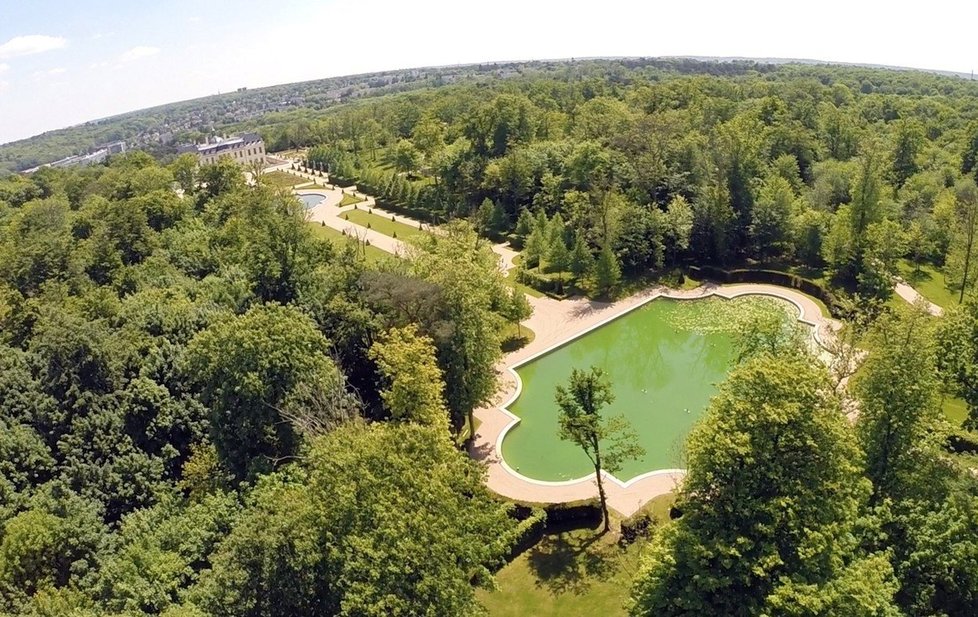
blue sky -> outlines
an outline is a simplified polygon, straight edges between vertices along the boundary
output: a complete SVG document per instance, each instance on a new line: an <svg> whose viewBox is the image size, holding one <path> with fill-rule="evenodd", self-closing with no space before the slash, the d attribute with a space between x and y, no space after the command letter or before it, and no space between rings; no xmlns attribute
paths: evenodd
<svg viewBox="0 0 978 617"><path fill-rule="evenodd" d="M826 60L876 63L967 72L978 66L978 51L972 31L978 21L978 3L948 0L926 2L826 0L816 3L792 3L781 0L652 0L640 1L618 0L497 0L479 3L462 0L417 0L411 3L385 0L192 0L73 0L0 0L0 144L44 131L149 106L231 90L377 70L481 61L623 55L706 55L814 58Z"/></svg>

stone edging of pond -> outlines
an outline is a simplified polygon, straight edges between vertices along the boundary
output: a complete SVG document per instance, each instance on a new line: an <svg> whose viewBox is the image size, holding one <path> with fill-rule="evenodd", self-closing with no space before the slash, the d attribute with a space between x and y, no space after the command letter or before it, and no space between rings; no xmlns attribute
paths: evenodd
<svg viewBox="0 0 978 617"><path fill-rule="evenodd" d="M501 456L501 443L507 432L521 421L506 408L519 396L522 386L516 368L660 297L688 300L717 296L728 299L748 295L761 295L775 297L792 303L799 311L798 320L813 327L813 337L820 346L825 347L825 340L839 327L837 321L823 317L820 308L812 299L793 289L765 284L735 284L731 285L706 285L690 290L676 290L665 287L655 287L613 303L603 303L580 299L558 301L548 298L529 298L535 313L526 323L537 335L529 345L506 356L499 366L501 386L493 405L478 409L475 414L481 423L469 448L471 457L487 464L487 486L497 494L516 501L538 503L569 503L598 497L594 474L568 481L541 481L524 476L510 467ZM627 518L652 499L675 490L685 474L682 468L650 471L624 482L603 471L609 506Z"/></svg>

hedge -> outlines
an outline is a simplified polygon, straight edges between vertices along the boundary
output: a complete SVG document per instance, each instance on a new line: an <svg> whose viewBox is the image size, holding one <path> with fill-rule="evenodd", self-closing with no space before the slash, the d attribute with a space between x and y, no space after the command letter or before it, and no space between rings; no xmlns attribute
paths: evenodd
<svg viewBox="0 0 978 617"><path fill-rule="evenodd" d="M657 523L653 514L653 511L657 505L655 500L650 500L631 516L621 521L620 526L620 530L621 534L619 542L624 545L631 544L640 537L650 537L651 531ZM674 504L669 507L669 513L670 519L678 518L681 514Z"/></svg>
<svg viewBox="0 0 978 617"><path fill-rule="evenodd" d="M518 268L516 278L517 282L522 283L539 291L554 299L563 300L575 293L582 293L582 290L577 286L574 278L567 272L563 273L565 277L562 288L562 292L558 291L559 286L557 277L553 274L543 274L535 270L529 270L522 268Z"/></svg>
<svg viewBox="0 0 978 617"><path fill-rule="evenodd" d="M513 534L514 539L509 548L505 561L510 562L523 552L540 542L546 530L547 522L547 514L545 509L541 507L533 507L520 504L516 504L509 515L519 522Z"/></svg>
<svg viewBox="0 0 978 617"><path fill-rule="evenodd" d="M517 281L544 293L553 294L557 293L557 280L534 271L523 269L517 269Z"/></svg>
<svg viewBox="0 0 978 617"><path fill-rule="evenodd" d="M385 199L375 197L376 204L380 208L398 214L419 220L429 224L433 223L434 218L431 212L427 210L405 206Z"/></svg>
<svg viewBox="0 0 978 617"><path fill-rule="evenodd" d="M689 266L687 269L690 277L701 280L712 280L722 283L763 283L795 288L822 301L828 308L831 313L836 314L840 312L840 304L833 292L821 285L809 279L781 271L760 269L738 269L730 270L709 266Z"/></svg>
<svg viewBox="0 0 978 617"><path fill-rule="evenodd" d="M573 523L581 523L586 526L601 523L602 515L599 499L595 498L588 499L561 503L512 502L516 505L513 511L540 509L546 513L548 528L558 524Z"/></svg>
<svg viewBox="0 0 978 617"><path fill-rule="evenodd" d="M544 535L555 526L571 524L582 527L594 527L602 521L602 515L599 502L596 498L574 502L558 503L510 502L513 506L509 515L519 522L513 534L513 539L505 560L509 562L541 541Z"/></svg>
<svg viewBox="0 0 978 617"><path fill-rule="evenodd" d="M524 247L524 241L525 239L521 236L514 233L509 233L504 235L505 240L507 240L512 248L518 250L522 250Z"/></svg>
<svg viewBox="0 0 978 617"><path fill-rule="evenodd" d="M620 543L625 544L630 544L634 542L640 537L649 537L651 529L655 526L656 522L651 512L651 508L644 507L637 512L620 523Z"/></svg>

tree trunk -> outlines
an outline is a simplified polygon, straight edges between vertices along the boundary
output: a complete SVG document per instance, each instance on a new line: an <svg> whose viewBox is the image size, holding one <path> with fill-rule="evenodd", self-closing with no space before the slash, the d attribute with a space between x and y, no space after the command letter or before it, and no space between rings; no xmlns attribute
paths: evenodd
<svg viewBox="0 0 978 617"><path fill-rule="evenodd" d="M969 275L970 263L972 256L975 232L974 229L975 225L972 221L968 236L968 242L965 257L963 279L959 299L959 303L963 303Z"/></svg>
<svg viewBox="0 0 978 617"><path fill-rule="evenodd" d="M607 500L603 484L601 469L601 459L599 447L596 439L594 445L595 457L595 461L594 465L599 495L600 506L604 523L602 532L606 533L610 531L610 519L607 504Z"/></svg>
<svg viewBox="0 0 978 617"><path fill-rule="evenodd" d="M471 408L468 411L469 435L469 441L474 442L475 435L474 412Z"/></svg>

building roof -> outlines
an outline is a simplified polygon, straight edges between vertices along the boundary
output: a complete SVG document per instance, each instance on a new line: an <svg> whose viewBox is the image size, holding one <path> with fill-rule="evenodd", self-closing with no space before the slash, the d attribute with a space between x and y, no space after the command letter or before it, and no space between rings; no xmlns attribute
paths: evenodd
<svg viewBox="0 0 978 617"><path fill-rule="evenodd" d="M244 133L239 136L227 139L214 143L186 146L178 148L178 152L196 152L200 154L215 154L236 148L245 144L250 144L263 141L261 136L255 133Z"/></svg>

